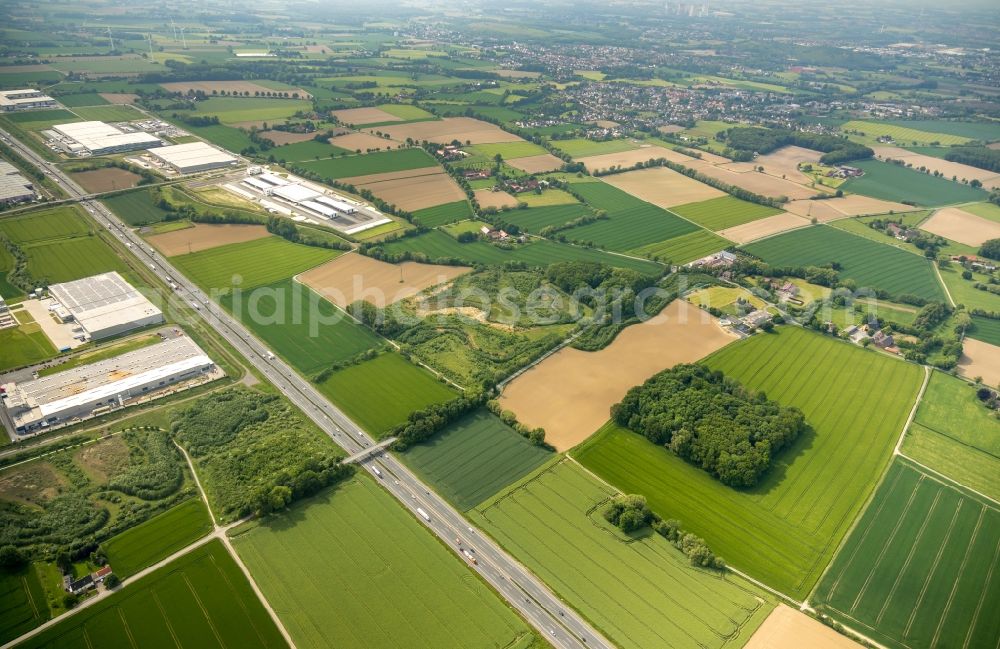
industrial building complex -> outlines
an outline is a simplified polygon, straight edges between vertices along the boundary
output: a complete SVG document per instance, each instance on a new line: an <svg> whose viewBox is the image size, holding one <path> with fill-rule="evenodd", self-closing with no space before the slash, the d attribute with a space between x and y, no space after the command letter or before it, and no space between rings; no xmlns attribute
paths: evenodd
<svg viewBox="0 0 1000 649"><path fill-rule="evenodd" d="M161 147L149 151L149 155L161 164L168 166L178 173L183 174L194 173L234 165L238 162L237 158L230 154L201 141Z"/></svg>
<svg viewBox="0 0 1000 649"><path fill-rule="evenodd" d="M45 108L51 108L57 105L55 100L39 91L34 89L19 89L17 90L10 90L0 91L0 111L7 112L11 112L21 110Z"/></svg>
<svg viewBox="0 0 1000 649"><path fill-rule="evenodd" d="M90 364L71 368L27 381L5 383L0 388L7 411L17 435L27 435L99 415L221 377L221 372L199 346L186 336L181 335L153 345Z"/></svg>
<svg viewBox="0 0 1000 649"><path fill-rule="evenodd" d="M100 339L121 334L134 329L164 322L163 312L123 279L118 272L110 272L52 286L48 290L51 301L48 308L60 321L76 323L80 330L77 335L92 339Z"/></svg>
<svg viewBox="0 0 1000 649"><path fill-rule="evenodd" d="M7 206L26 201L36 199L36 193L32 182L23 176L16 167L5 161L0 161L0 206Z"/></svg>
<svg viewBox="0 0 1000 649"><path fill-rule="evenodd" d="M98 121L87 121L54 125L51 129L43 133L59 147L69 153L79 156L99 155L160 147L163 143L158 137L142 131L127 131L113 125Z"/></svg>

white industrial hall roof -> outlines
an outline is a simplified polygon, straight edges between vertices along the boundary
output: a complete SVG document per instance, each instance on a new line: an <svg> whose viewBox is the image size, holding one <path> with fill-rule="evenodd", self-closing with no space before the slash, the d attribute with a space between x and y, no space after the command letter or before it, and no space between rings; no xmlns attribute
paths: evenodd
<svg viewBox="0 0 1000 649"><path fill-rule="evenodd" d="M124 132L112 125L99 121L87 121L81 122L61 124L51 127L58 133L75 141L91 151L98 151L112 148L127 147L157 146L162 143L159 138L144 132Z"/></svg>
<svg viewBox="0 0 1000 649"><path fill-rule="evenodd" d="M51 285L48 290L52 298L67 310L89 332L99 331L156 316L162 316L162 312L145 297L129 284L116 272L109 272L73 281Z"/></svg>
<svg viewBox="0 0 1000 649"><path fill-rule="evenodd" d="M159 147L148 152L152 155L175 167L182 168L205 165L222 165L236 163L237 157L200 141L169 146Z"/></svg>

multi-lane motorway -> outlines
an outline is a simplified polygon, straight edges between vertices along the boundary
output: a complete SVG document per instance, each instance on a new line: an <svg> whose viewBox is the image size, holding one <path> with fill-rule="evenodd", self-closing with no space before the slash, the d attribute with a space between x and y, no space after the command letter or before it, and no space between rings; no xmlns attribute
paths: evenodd
<svg viewBox="0 0 1000 649"><path fill-rule="evenodd" d="M557 597L534 575L468 522L463 516L423 483L393 456L383 452L375 452L357 463L373 474L380 483L464 561L495 589L554 646L561 648L608 647L614 646ZM245 328L146 244L142 239L99 202L87 199L87 194L63 172L1 129L0 134L26 159L42 169L72 197L76 198L98 225L107 229L127 245L127 249L141 262L163 278L169 277L177 287L175 293L189 305L223 338L348 453L356 454L374 446L375 442L356 424L318 392L313 385L276 357Z"/></svg>

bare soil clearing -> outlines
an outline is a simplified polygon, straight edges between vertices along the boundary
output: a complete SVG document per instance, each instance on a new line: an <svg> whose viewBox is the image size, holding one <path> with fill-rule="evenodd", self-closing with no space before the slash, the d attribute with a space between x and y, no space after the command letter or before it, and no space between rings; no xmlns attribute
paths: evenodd
<svg viewBox="0 0 1000 649"><path fill-rule="evenodd" d="M993 189L1000 188L1000 174L968 165L910 151L899 147L889 146L873 147L876 157L883 160L888 159L901 160L916 170L923 167L933 172L938 170L947 180L956 177L960 180L964 179L971 180L976 179L981 181L986 189Z"/></svg>
<svg viewBox="0 0 1000 649"><path fill-rule="evenodd" d="M615 166L627 168L646 161L660 158L686 165L696 160L695 159L673 150L658 146L648 146L635 149L580 158L576 161L583 163L591 172L610 169Z"/></svg>
<svg viewBox="0 0 1000 649"><path fill-rule="evenodd" d="M133 104L138 100L139 95L131 93L99 93L100 96L111 104Z"/></svg>
<svg viewBox="0 0 1000 649"><path fill-rule="evenodd" d="M518 204L518 200L515 196L503 191L495 191L485 189L473 191L475 198L481 207L486 208L493 207L493 208L516 207Z"/></svg>
<svg viewBox="0 0 1000 649"><path fill-rule="evenodd" d="M519 136L507 132L492 124L468 117L453 117L437 120L383 126L378 129L392 138L404 142L408 136L417 141L425 140L438 143L450 143L454 140L475 144L524 141Z"/></svg>
<svg viewBox="0 0 1000 649"><path fill-rule="evenodd" d="M718 231L719 235L738 244L744 244L758 239L790 230L810 225L810 221L806 218L787 212Z"/></svg>
<svg viewBox="0 0 1000 649"><path fill-rule="evenodd" d="M307 99L311 98L311 94L300 88L294 88L286 90L277 90L249 81L234 80L230 81L220 81L167 82L159 84L170 92L177 92L184 93L201 91L208 95L212 95L213 90L221 95L224 90L227 94L249 92L251 97L267 96L266 93L288 93L290 98L296 91L299 98Z"/></svg>
<svg viewBox="0 0 1000 649"><path fill-rule="evenodd" d="M275 146L279 146L306 141L312 140L316 134L314 133L297 133L275 130L266 130L259 133L260 137L270 140Z"/></svg>
<svg viewBox="0 0 1000 649"><path fill-rule="evenodd" d="M783 604L779 604L771 613L746 644L743 649L798 649L803 646L813 649L858 649L860 645L816 620Z"/></svg>
<svg viewBox="0 0 1000 649"><path fill-rule="evenodd" d="M605 177L604 181L613 186L650 203L664 208L702 201L727 195L725 193L665 167L654 167Z"/></svg>
<svg viewBox="0 0 1000 649"><path fill-rule="evenodd" d="M610 407L621 399L630 388L641 383L654 374L679 363L696 361L739 338L721 327L715 318L682 300L675 300L659 315L643 323L630 326L620 333L611 345L597 352L586 352L566 347L524 373L506 386L500 399L503 408L512 410L525 425L545 428L547 441L561 452L581 443L610 418Z"/></svg>
<svg viewBox="0 0 1000 649"><path fill-rule="evenodd" d="M332 113L341 123L360 125L375 123L403 121L403 118L394 115L378 108L372 107L367 107L363 108L357 108L337 110Z"/></svg>
<svg viewBox="0 0 1000 649"><path fill-rule="evenodd" d="M550 153L505 160L510 166L528 173L540 173L560 169L565 162Z"/></svg>
<svg viewBox="0 0 1000 649"><path fill-rule="evenodd" d="M427 288L451 281L455 278L472 270L468 267L425 264L407 261L400 264L390 264L355 253L348 253L300 275L296 278L333 303L343 308L356 301L363 299L377 306L386 306L411 296Z"/></svg>
<svg viewBox="0 0 1000 649"><path fill-rule="evenodd" d="M113 167L73 173L72 178L86 190L94 193L117 190L135 187L141 177L127 170Z"/></svg>
<svg viewBox="0 0 1000 649"><path fill-rule="evenodd" d="M813 181L810 177L798 170L798 164L803 163L818 163L822 153L818 151L796 146L787 146L765 155L759 156L751 163L732 163L725 167L737 171L750 171L754 167L764 167L764 174L780 177L785 176L788 180L805 185ZM747 165L751 168L738 169L735 165Z"/></svg>
<svg viewBox="0 0 1000 649"><path fill-rule="evenodd" d="M382 200L408 211L412 211L466 199L466 194L448 174L442 171L432 174L395 179L356 185L370 190Z"/></svg>
<svg viewBox="0 0 1000 649"><path fill-rule="evenodd" d="M16 502L27 505L40 505L54 498L59 495L63 486L67 484L66 478L47 462L33 462L4 472L0 479L0 499Z"/></svg>
<svg viewBox="0 0 1000 649"><path fill-rule="evenodd" d="M390 148L397 148L399 143L395 141L379 137L366 133L352 133L334 137L329 140L330 144L346 150L355 151L359 150L366 153L369 149L378 150L386 150Z"/></svg>
<svg viewBox="0 0 1000 649"><path fill-rule="evenodd" d="M986 385L995 386L1000 384L1000 346L994 345L971 338L964 338L963 343L963 354L958 363L958 372L967 378L981 377Z"/></svg>
<svg viewBox="0 0 1000 649"><path fill-rule="evenodd" d="M270 235L263 225L223 224L210 224L196 223L191 227L155 235L147 237L147 241L156 247L166 256L171 256L201 251L228 244L244 242L264 238Z"/></svg>
<svg viewBox="0 0 1000 649"><path fill-rule="evenodd" d="M991 221L957 208L944 208L936 212L926 221L920 225L920 229L966 245L977 247L989 239L1000 238L1000 223Z"/></svg>
<svg viewBox="0 0 1000 649"><path fill-rule="evenodd" d="M790 181L759 172L749 171L741 173L733 171L722 166L715 166L703 159L693 161L690 165L705 175L759 194L773 198L785 196L792 200L808 198L822 192Z"/></svg>

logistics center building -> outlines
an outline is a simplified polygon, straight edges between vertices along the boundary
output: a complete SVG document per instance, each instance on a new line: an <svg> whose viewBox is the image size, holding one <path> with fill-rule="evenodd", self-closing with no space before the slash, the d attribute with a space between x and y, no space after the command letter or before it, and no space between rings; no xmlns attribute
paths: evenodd
<svg viewBox="0 0 1000 649"><path fill-rule="evenodd" d="M177 173L186 174L235 165L238 161L235 156L202 142L193 142L189 143L161 147L148 151L149 155L160 162L173 168Z"/></svg>
<svg viewBox="0 0 1000 649"><path fill-rule="evenodd" d="M160 147L164 143L156 136L140 131L126 132L110 124L98 121L79 122L54 125L51 130L59 141L61 146L71 153L78 155L97 155Z"/></svg>
<svg viewBox="0 0 1000 649"><path fill-rule="evenodd" d="M91 339L102 339L146 326L162 323L164 319L162 311L123 279L119 272L110 272L73 281L51 285L48 292L54 303L48 308L63 322L76 322Z"/></svg>

